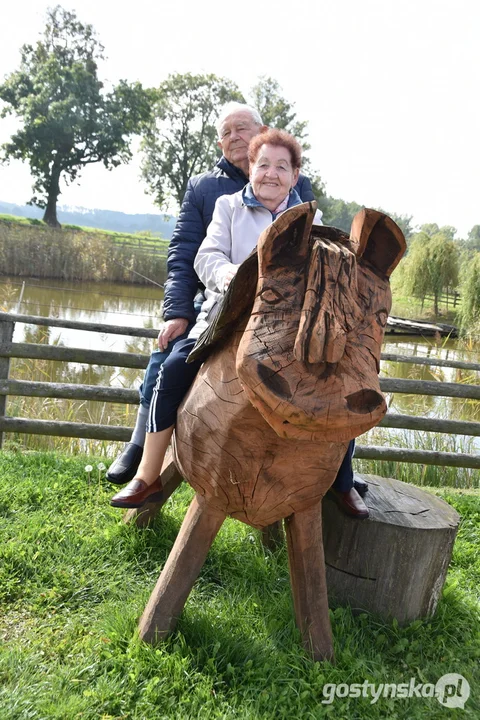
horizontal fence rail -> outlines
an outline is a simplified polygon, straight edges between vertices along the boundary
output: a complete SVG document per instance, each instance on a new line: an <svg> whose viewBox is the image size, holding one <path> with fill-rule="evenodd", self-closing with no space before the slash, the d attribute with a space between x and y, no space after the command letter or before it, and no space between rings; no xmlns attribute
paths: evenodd
<svg viewBox="0 0 480 720"><path fill-rule="evenodd" d="M158 334L158 329L144 328L137 328L129 326L123 326L101 323L93 323L85 321L78 321L27 315L14 313L0 312L0 322L18 322L26 324L40 325L46 327L57 327L89 331L93 332L126 335L134 337L151 338L157 338Z"/></svg>
<svg viewBox="0 0 480 720"><path fill-rule="evenodd" d="M438 358L400 355L389 353L382 353L380 358L384 361L409 363L422 365L463 369L476 371L480 371L480 364L453 360L445 360Z"/></svg>
<svg viewBox="0 0 480 720"><path fill-rule="evenodd" d="M407 394L412 395L422 395L452 397L472 399L480 399L480 385L471 385L467 384L403 379L389 378L380 378L380 386L383 392Z"/></svg>
<svg viewBox="0 0 480 720"><path fill-rule="evenodd" d="M10 380L0 380L0 396L48 397L58 399L68 399L117 403L126 404L138 404L138 392L130 389L101 386ZM378 425L383 427L427 431L480 437L480 422L449 420L433 418L424 418L394 413L388 413Z"/></svg>
<svg viewBox="0 0 480 720"><path fill-rule="evenodd" d="M471 455L463 453L454 453L433 451L417 450L413 450L380 446L356 446L355 451L355 457L359 459L403 462L419 464L457 467L464 468L480 469L480 455Z"/></svg>
<svg viewBox="0 0 480 720"><path fill-rule="evenodd" d="M8 377L8 365L10 358L29 358L143 369L147 366L149 357L143 354L93 350L36 344L12 342L14 322L152 338L156 338L159 331L149 328L135 328L8 313L0 313L0 437L3 432L12 432L127 442L131 438L132 428L73 422L38 420L5 416L6 396L38 397L129 404L138 404L138 392L131 389L89 385L14 380ZM357 445L356 458L480 469L480 455ZM480 400L480 385L388 378L380 378L382 392L415 395L430 395ZM480 437L480 422L426 418L388 412L379 425L383 427ZM393 362L403 362L480 371L480 364L384 353L381 359Z"/></svg>
<svg viewBox="0 0 480 720"><path fill-rule="evenodd" d="M48 327L57 327L82 330L101 333L127 335L127 336L156 339L158 335L158 329L148 328L137 328L130 326L121 326L103 323L95 323L37 316L8 312L0 312L0 322L17 322ZM480 371L480 363L476 363L419 356L409 356L400 354L382 353L380 358L385 361L409 363Z"/></svg>
<svg viewBox="0 0 480 720"><path fill-rule="evenodd" d="M148 356L143 354L83 349L84 348L69 348L53 345L21 343L11 343L8 347L7 343L0 343L0 356L8 358L37 359L100 365L145 369L148 363Z"/></svg>
<svg viewBox="0 0 480 720"><path fill-rule="evenodd" d="M39 420L33 420L25 418L13 417L0 417L0 432L6 432L28 434L91 439L100 440L128 442L131 438L133 427L117 426L98 425L90 423L84 423L57 421Z"/></svg>

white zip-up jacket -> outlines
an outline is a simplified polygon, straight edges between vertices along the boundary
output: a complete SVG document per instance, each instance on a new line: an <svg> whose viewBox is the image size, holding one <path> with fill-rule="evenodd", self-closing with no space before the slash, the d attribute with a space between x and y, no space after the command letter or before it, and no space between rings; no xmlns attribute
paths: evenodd
<svg viewBox="0 0 480 720"><path fill-rule="evenodd" d="M224 282L229 271L236 271L238 267L248 256L256 246L260 235L276 218L269 210L260 204L252 194L251 186L247 185L243 190L231 195L224 195L217 199L211 222L207 230L207 235L199 249L194 262L194 268L201 281L206 286L205 299L195 325L189 333L189 337L197 339L214 317L224 292ZM301 200L294 189L290 194L288 207L300 204ZM321 225L321 212L317 211L314 222Z"/></svg>

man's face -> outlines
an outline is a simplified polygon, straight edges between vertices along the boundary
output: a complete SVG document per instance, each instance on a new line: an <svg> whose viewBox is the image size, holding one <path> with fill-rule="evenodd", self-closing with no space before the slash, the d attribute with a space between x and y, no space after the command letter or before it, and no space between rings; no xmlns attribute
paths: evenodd
<svg viewBox="0 0 480 720"><path fill-rule="evenodd" d="M248 146L251 138L258 134L263 126L255 123L251 115L248 111L237 111L226 117L221 126L220 131L220 138L218 144L221 149L226 159L234 165L239 166L245 163L247 159Z"/></svg>

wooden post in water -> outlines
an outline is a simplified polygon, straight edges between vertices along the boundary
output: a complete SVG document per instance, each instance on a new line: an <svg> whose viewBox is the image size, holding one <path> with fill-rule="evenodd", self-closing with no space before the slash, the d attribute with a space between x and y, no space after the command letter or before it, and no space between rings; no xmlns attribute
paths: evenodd
<svg viewBox="0 0 480 720"><path fill-rule="evenodd" d="M0 348L5 349L10 348L12 341L15 324L12 322L0 322ZM10 361L9 357L0 357L0 380L8 380L9 375ZM6 413L7 395L0 395L0 418L5 417ZM3 444L3 432L0 432L0 449Z"/></svg>

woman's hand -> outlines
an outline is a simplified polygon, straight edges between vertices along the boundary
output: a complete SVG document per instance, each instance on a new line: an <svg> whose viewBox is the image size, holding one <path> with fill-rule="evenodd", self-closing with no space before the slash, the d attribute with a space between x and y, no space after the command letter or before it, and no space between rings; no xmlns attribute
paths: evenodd
<svg viewBox="0 0 480 720"><path fill-rule="evenodd" d="M165 322L159 332L158 339L158 346L161 351L165 351L169 342L173 340L185 332L189 323L187 319L183 318L175 318Z"/></svg>

